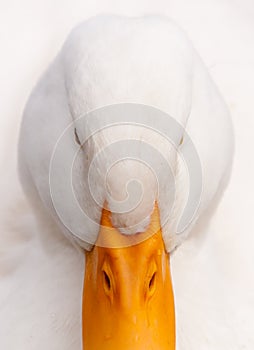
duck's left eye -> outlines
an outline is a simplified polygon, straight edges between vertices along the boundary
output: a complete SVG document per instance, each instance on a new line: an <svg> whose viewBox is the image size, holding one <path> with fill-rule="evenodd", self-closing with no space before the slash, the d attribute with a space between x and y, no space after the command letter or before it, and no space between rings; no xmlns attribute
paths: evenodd
<svg viewBox="0 0 254 350"><path fill-rule="evenodd" d="M75 140L77 143L77 144L81 146L81 143L78 136L76 128L74 130Z"/></svg>

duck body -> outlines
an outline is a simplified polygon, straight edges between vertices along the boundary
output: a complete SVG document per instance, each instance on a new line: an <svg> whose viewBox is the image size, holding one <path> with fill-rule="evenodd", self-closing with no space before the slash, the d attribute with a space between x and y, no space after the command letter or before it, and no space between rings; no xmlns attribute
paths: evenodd
<svg viewBox="0 0 254 350"><path fill-rule="evenodd" d="M166 253L170 253L185 240L197 221L223 191L229 179L233 153L233 136L231 120L227 108L201 60L184 33L172 22L160 16L150 16L139 18L128 18L116 16L98 16L81 24L71 32L62 49L40 80L32 93L25 109L20 133L19 150L19 166L21 182L42 224L47 220L58 225L59 231L76 244L89 252L97 242L101 227L103 206L109 211L113 229L125 237L148 232L155 203L160 214L156 231L161 229ZM140 340L134 340L134 344L128 344L126 348L141 349ZM128 187L133 179L141 185L142 193L135 187ZM174 341L169 339L163 349L175 349ZM187 219L180 231L178 229L183 213L187 213ZM166 322L172 322L172 335L174 331L173 310ZM83 295L85 301L91 293L91 289ZM85 290L89 287L89 279L86 275ZM85 215L80 216L76 203ZM188 198L192 193L192 200L188 206ZM88 349L93 350L93 340ZM129 274L127 268L122 277ZM118 248L113 245L105 249ZM71 178L69 169L72 163ZM84 317L87 325L87 313Z"/></svg>

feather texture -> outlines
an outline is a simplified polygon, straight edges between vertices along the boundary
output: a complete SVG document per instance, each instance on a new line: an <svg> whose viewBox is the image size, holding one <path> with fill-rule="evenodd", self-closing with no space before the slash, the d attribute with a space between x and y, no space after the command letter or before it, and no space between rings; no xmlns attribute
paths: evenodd
<svg viewBox="0 0 254 350"><path fill-rule="evenodd" d="M203 64L185 34L172 22L163 17L151 16L140 18L128 18L113 16L100 16L91 19L75 28L68 37L62 49L34 90L25 109L19 146L19 159L21 178L25 188L30 191L33 182L33 197L39 198L62 226L67 235L71 235L88 250L95 241L98 233L102 205L106 202L112 212L112 221L123 233L130 234L144 231L148 224L154 201L159 203L164 240L168 251L175 249L189 233L194 224L219 190L225 186L231 164L233 143L231 121L226 107ZM72 177L75 196L65 183L73 158ZM184 211L187 216L185 228L178 232L178 226ZM85 215L81 215L75 206L74 195ZM77 150L76 136L84 146ZM51 183L48 179L50 171L54 172ZM192 203L187 203L192 190ZM167 138L167 132L172 134Z"/></svg>

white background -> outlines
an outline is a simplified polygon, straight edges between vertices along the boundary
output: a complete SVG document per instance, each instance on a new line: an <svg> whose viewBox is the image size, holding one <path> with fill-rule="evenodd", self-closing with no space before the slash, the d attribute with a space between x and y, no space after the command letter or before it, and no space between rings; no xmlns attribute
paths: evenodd
<svg viewBox="0 0 254 350"><path fill-rule="evenodd" d="M254 271L254 167L253 163L254 129L254 3L250 0L187 0L101 1L83 0L5 1L1 0L0 5L0 183L1 189L0 278L0 348L4 350L28 350L32 349L75 350L80 349L80 291L82 287L82 259L70 248L66 248L65 256L57 251L52 262L36 252L36 244L31 237L35 229L29 211L24 209L23 198L18 187L15 173L17 138L23 108L31 90L41 74L58 51L71 28L80 21L98 13L116 13L132 15L140 15L153 12L165 14L174 19L185 29L207 66L223 95L231 111L235 129L236 147L234 166L230 184L212 222L204 234L190 240L178 250L172 259L172 267L176 298L178 345L178 350L233 349L254 349L254 343ZM58 268L51 267L55 263Z"/></svg>

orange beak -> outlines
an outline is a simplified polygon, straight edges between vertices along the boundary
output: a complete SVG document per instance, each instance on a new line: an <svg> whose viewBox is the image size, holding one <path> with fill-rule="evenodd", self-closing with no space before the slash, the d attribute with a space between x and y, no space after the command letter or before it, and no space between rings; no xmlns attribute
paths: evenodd
<svg viewBox="0 0 254 350"><path fill-rule="evenodd" d="M97 243L91 252L86 252L86 263L83 302L83 345L85 350L174 350L175 346L175 324L174 303L169 264L169 255L165 249L160 227L159 212L156 204L153 212L150 225L145 233L141 233L134 235L123 235L110 224L110 212L102 210L101 227ZM142 234L142 243L136 243L137 237L139 241Z"/></svg>

